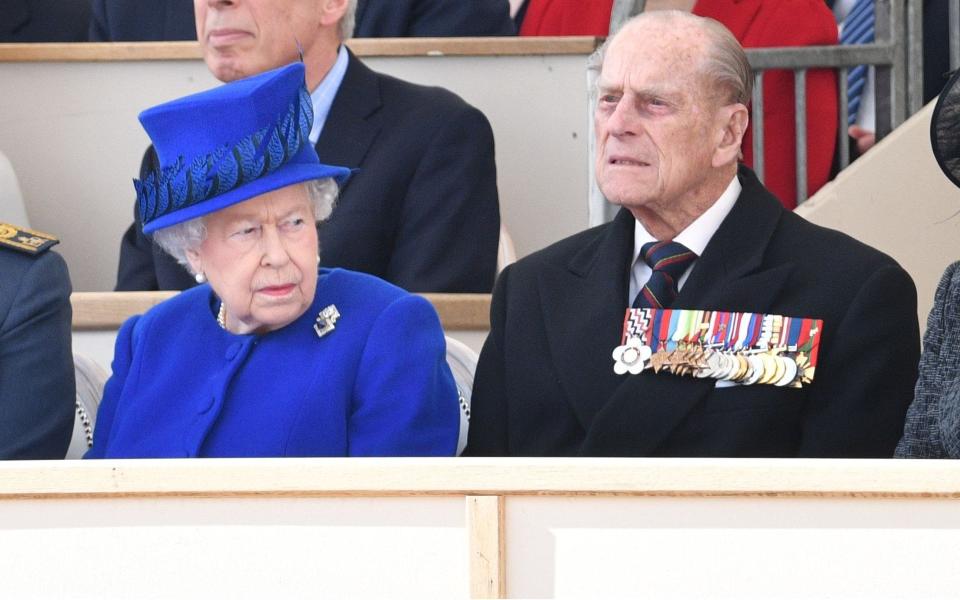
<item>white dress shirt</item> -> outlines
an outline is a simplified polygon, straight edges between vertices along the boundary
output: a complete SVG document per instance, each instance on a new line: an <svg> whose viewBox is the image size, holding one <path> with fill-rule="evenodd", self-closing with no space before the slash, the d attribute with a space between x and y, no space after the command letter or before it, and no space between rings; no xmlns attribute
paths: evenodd
<svg viewBox="0 0 960 600"><path fill-rule="evenodd" d="M346 47L341 44L337 59L316 89L310 93L314 111L314 122L308 138L315 146L319 138L335 97L341 85L348 66L349 58Z"/></svg>
<svg viewBox="0 0 960 600"><path fill-rule="evenodd" d="M712 206L671 240L682 244L688 249L700 256L715 233L734 205L742 190L739 180L735 175L727 188ZM652 241L658 241L644 227L639 221L635 220L635 239L629 289L628 303L632 303L637 294L650 277L652 270L640 256L642 245ZM695 260L678 280L678 290L682 288L696 262Z"/></svg>

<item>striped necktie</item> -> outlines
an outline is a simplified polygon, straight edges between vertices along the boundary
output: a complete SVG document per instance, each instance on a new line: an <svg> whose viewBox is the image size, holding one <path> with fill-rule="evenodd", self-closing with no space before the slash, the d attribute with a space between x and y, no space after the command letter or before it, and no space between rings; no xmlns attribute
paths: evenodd
<svg viewBox="0 0 960 600"><path fill-rule="evenodd" d="M640 256L651 268L652 272L649 279L637 295L632 305L633 308L662 308L669 307L678 295L678 287L677 282L693 261L697 259L697 255L679 243L670 241L647 242L642 246Z"/></svg>
<svg viewBox="0 0 960 600"><path fill-rule="evenodd" d="M874 39L875 8L873 0L857 0L852 9L844 20L840 39L840 43L844 45L873 43ZM867 65L858 65L849 71L847 76L848 96L848 125L856 124L857 116L860 105L863 91L867 78Z"/></svg>

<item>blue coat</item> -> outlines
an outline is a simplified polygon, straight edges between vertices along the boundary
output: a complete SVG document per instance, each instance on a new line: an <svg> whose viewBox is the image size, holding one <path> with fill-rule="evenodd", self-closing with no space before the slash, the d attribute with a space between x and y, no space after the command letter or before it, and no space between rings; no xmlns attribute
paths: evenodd
<svg viewBox="0 0 960 600"><path fill-rule="evenodd" d="M234 335L220 328L215 318L219 302L208 285L193 288L126 322L117 337L112 378L108 381L98 415L93 446L87 458L180 457L372 456L454 455L459 425L458 393L445 359L445 343L438 317L429 302L371 276L340 269L321 269L313 306L287 327L264 335ZM313 327L319 311L334 304L341 315L334 330L319 338Z"/></svg>

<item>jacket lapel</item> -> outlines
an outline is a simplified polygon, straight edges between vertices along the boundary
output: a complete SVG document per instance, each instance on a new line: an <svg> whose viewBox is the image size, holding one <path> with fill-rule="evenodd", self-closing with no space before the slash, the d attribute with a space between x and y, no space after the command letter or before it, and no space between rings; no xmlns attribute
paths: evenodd
<svg viewBox="0 0 960 600"><path fill-rule="evenodd" d="M576 254L565 267L541 271L540 276L540 290L544 300L541 306L550 306L543 313L549 349L555 360L557 375L572 407L585 430L589 429L594 417L621 381L613 372L612 350L619 344L627 301L629 271L633 245L634 219L628 211L621 209L604 234Z"/></svg>
<svg viewBox="0 0 960 600"><path fill-rule="evenodd" d="M749 169L740 168L739 176L744 190L699 259L672 307L678 308L758 312L768 312L794 268L790 263L767 269L763 267L764 255L783 211L778 201L765 190ZM685 416L714 390L715 380L645 372L639 375L620 378L620 384L596 416L582 449L585 455L650 455L683 420Z"/></svg>
<svg viewBox="0 0 960 600"><path fill-rule="evenodd" d="M358 169L381 129L381 124L378 112L382 105L380 85L376 74L360 62L353 53L349 51L349 63L340 87L331 106L330 112L324 125L316 147L321 162Z"/></svg>

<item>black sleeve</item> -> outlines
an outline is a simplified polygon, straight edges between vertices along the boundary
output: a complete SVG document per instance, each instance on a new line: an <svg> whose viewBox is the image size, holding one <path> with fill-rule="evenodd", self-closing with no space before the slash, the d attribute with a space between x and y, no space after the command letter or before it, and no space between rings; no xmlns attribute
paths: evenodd
<svg viewBox="0 0 960 600"><path fill-rule="evenodd" d="M431 141L410 181L397 222L396 233L385 278L411 292L490 293L495 277L500 225L493 133L486 118L478 109L464 105L442 125Z"/></svg>

